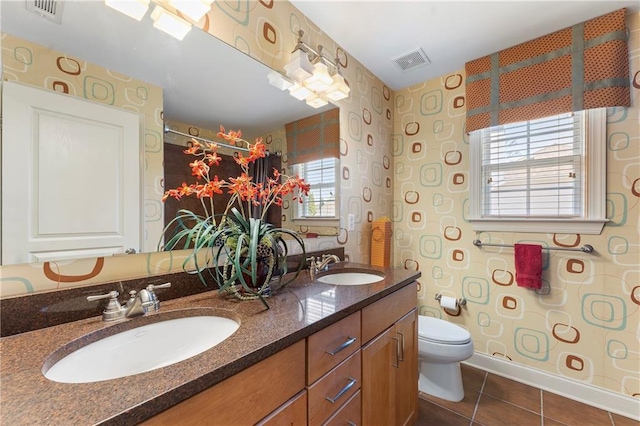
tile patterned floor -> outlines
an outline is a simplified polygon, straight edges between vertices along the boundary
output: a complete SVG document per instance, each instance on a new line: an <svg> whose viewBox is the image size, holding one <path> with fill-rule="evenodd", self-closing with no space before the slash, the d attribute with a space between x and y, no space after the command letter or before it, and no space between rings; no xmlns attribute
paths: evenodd
<svg viewBox="0 0 640 426"><path fill-rule="evenodd" d="M462 401L455 403L420 393L419 416L415 426L559 426L567 425L590 426L640 426L640 422L584 404L462 364L462 373L465 392L465 396Z"/></svg>

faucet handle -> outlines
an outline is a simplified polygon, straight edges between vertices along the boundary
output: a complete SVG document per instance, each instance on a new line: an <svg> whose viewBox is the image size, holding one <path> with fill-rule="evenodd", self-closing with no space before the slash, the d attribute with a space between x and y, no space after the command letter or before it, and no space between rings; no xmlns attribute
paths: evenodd
<svg viewBox="0 0 640 426"><path fill-rule="evenodd" d="M160 289L172 287L170 282L168 282L160 285L149 284L146 288L149 292L153 293L155 289Z"/></svg>
<svg viewBox="0 0 640 426"><path fill-rule="evenodd" d="M160 303L155 292L156 289L168 288L171 287L171 283L170 282L159 285L150 284L145 288L149 293L150 299L153 303L147 307L147 311L157 311L160 307Z"/></svg>
<svg viewBox="0 0 640 426"><path fill-rule="evenodd" d="M109 299L109 301L103 312L103 321L109 321L117 319L122 318L124 314L124 310L120 304L118 300L119 292L114 290L106 294L100 295L87 296L87 301L93 301L103 299Z"/></svg>

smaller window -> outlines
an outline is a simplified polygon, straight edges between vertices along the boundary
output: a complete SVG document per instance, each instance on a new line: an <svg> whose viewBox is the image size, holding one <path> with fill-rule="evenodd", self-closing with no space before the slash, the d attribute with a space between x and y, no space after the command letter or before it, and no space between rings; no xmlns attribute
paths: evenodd
<svg viewBox="0 0 640 426"><path fill-rule="evenodd" d="M305 198L302 203L295 203L294 216L294 220L337 220L337 214L336 204L337 200L337 177L338 159L331 157L293 165L293 171L310 184L309 196Z"/></svg>
<svg viewBox="0 0 640 426"><path fill-rule="evenodd" d="M471 199L469 220L476 231L549 232L599 234L605 222L606 109L599 109L558 115L540 119L497 126L472 132L470 141L471 167Z"/></svg>

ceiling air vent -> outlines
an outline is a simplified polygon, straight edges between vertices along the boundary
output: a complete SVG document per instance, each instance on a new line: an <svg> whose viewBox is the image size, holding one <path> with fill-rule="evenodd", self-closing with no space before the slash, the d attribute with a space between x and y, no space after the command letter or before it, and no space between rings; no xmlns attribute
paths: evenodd
<svg viewBox="0 0 640 426"><path fill-rule="evenodd" d="M60 24L62 17L63 1L59 0L26 0L26 9L42 17L55 23Z"/></svg>
<svg viewBox="0 0 640 426"><path fill-rule="evenodd" d="M430 64L430 61L422 49L417 49L417 50L393 59L393 62L403 71L407 71L414 68L424 65Z"/></svg>

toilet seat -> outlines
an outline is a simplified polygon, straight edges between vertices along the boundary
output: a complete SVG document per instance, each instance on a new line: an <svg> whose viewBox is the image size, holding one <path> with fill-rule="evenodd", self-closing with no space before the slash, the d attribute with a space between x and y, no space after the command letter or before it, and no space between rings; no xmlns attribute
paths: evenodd
<svg viewBox="0 0 640 426"><path fill-rule="evenodd" d="M419 339L443 344L458 345L469 343L471 340L471 336L469 332L463 328L455 324L437 318L420 315L419 317L418 332Z"/></svg>

